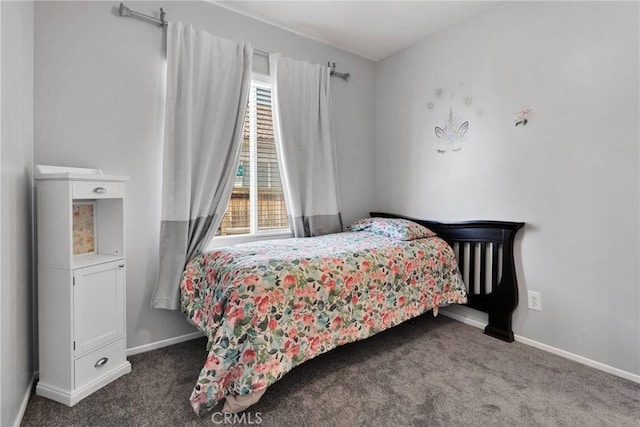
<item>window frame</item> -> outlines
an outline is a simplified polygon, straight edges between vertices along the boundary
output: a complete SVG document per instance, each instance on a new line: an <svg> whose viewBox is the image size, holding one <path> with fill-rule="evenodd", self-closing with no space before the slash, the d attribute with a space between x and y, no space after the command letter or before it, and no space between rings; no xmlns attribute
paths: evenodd
<svg viewBox="0 0 640 427"><path fill-rule="evenodd" d="M258 214L257 209L258 187L258 178L257 173L252 173L250 176L249 197L250 201L250 233L241 235L221 236L214 236L208 246L209 250L219 247L264 240L289 238L293 237L289 227L284 227L280 229L264 230L260 231L258 228ZM250 102L247 108L249 109L250 123L250 165L250 170L257 171L258 158L257 153L257 108L252 108ZM257 88L263 88L272 89L270 76L262 73L252 72L251 76L250 99L256 99L255 93Z"/></svg>

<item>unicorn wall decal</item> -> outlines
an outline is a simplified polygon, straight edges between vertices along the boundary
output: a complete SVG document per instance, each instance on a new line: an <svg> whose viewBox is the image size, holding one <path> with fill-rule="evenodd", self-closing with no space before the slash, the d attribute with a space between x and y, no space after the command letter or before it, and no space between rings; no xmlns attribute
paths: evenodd
<svg viewBox="0 0 640 427"><path fill-rule="evenodd" d="M435 126L435 134L437 138L438 147L437 152L443 154L450 150L453 151L460 151L462 147L462 143L465 141L467 132L469 128L469 122L465 121L463 122L461 117L454 115L451 107L450 109L447 124L442 127Z"/></svg>

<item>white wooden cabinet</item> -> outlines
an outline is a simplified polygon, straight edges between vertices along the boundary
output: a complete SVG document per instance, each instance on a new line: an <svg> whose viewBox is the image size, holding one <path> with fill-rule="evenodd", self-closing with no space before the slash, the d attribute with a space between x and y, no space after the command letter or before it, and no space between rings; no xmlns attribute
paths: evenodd
<svg viewBox="0 0 640 427"><path fill-rule="evenodd" d="M104 175L98 169L71 168L37 165L35 173L36 185L38 276L39 381L36 390L37 394L71 406L117 378L131 371L131 365L126 359L126 263L124 243L124 201L126 177Z"/></svg>

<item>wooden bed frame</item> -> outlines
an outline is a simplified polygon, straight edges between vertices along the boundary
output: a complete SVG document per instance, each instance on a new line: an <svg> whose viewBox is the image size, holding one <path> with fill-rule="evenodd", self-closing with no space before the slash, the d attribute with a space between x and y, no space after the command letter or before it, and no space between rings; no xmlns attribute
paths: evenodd
<svg viewBox="0 0 640 427"><path fill-rule="evenodd" d="M488 323L483 333L511 343L514 339L512 328L512 315L518 303L518 290L513 250L514 239L517 231L525 225L521 222L483 221L470 221L451 223L443 223L417 219L400 215L376 212L370 212L371 217L398 218L411 220L432 230L451 245L455 252L463 278L468 289L468 306L488 314Z"/></svg>

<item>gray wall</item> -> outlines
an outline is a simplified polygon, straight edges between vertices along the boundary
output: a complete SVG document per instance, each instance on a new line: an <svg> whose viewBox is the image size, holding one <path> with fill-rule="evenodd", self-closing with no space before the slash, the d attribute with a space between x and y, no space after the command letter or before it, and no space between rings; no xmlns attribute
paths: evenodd
<svg viewBox="0 0 640 427"><path fill-rule="evenodd" d="M128 18L116 17L114 2L36 2L35 10L35 163L100 168L106 173L128 175L126 214L127 270L127 331L129 348L174 337L194 331L181 313L150 309L149 305L156 275L160 205L161 152L163 125L163 90L165 61L162 48L163 32L158 27ZM375 105L373 92L375 67L372 62L205 2L127 2L132 9L150 13L164 6L169 20L187 22L223 38L248 41L256 48L316 63L337 62L340 71L349 71L353 77L348 83L338 79L332 79L332 87L343 212L346 224L365 215L373 204L374 125Z"/></svg>
<svg viewBox="0 0 640 427"><path fill-rule="evenodd" d="M493 219L524 221L528 224L517 240L516 254L521 293L514 326L515 334L636 374L640 374L639 177L639 3L589 2L520 2L501 4L464 23L441 32L376 64L376 208L434 220ZM438 153L434 127L446 125L450 107L471 124L460 152ZM528 125L515 127L514 116L522 107L534 106L537 115ZM542 292L542 312L527 310L527 290ZM474 318L474 312L460 309L455 312Z"/></svg>
<svg viewBox="0 0 640 427"><path fill-rule="evenodd" d="M16 421L28 392L33 372L33 353L34 325L33 321L32 208L33 118L33 4L29 2L11 2L1 1L0 5L1 25L1 139L0 162L1 177L0 254L1 261L0 268L1 281L0 292L0 426L13 425Z"/></svg>

